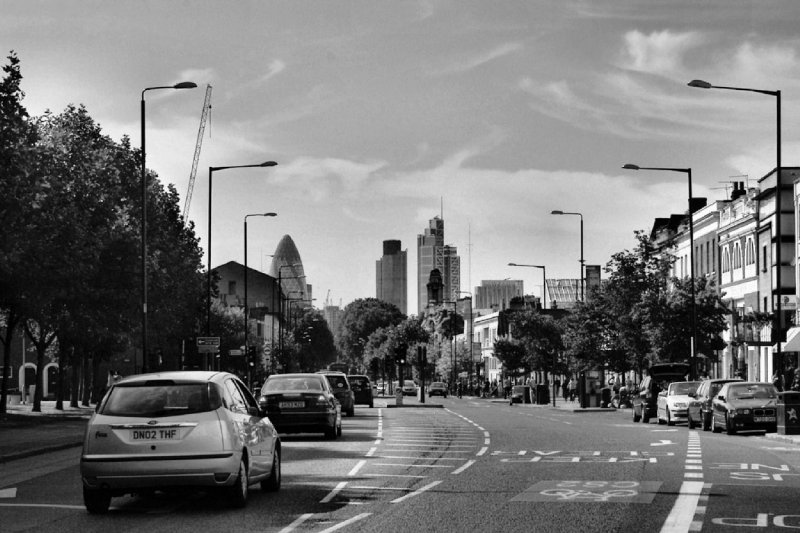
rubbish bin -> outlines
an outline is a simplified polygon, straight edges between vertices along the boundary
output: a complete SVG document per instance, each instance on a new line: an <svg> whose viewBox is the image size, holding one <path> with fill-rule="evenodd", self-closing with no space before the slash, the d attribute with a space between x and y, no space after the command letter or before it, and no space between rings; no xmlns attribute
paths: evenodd
<svg viewBox="0 0 800 533"><path fill-rule="evenodd" d="M541 384L536 384L536 403L540 405L545 405L549 403L549 393L547 385Z"/></svg>
<svg viewBox="0 0 800 533"><path fill-rule="evenodd" d="M800 392L787 391L779 394L777 409L777 433L783 435L800 435Z"/></svg>
<svg viewBox="0 0 800 533"><path fill-rule="evenodd" d="M523 403L528 404L532 403L531 396L532 394L531 387L527 385L523 385Z"/></svg>
<svg viewBox="0 0 800 533"><path fill-rule="evenodd" d="M601 407L610 407L611 400L612 394L611 388L607 387L601 388Z"/></svg>

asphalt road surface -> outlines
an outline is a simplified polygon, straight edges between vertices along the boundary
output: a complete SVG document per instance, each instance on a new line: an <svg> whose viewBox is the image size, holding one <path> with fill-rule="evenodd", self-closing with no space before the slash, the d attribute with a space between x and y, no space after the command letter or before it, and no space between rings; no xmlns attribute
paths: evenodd
<svg viewBox="0 0 800 533"><path fill-rule="evenodd" d="M308 532L358 531L367 532L665 531L782 531L800 528L800 446L766 438L760 433L730 436L675 426L633 423L629 411L583 413L474 399L435 399L445 408L414 408L356 407L356 417L344 419L343 437L332 442L317 435L284 436L283 485L279 493L264 493L253 485L246 509L231 509L213 493L114 498L108 516L91 516L83 508L76 448L4 463L0 480L0 528L3 532L24 531L181 532L185 531Z"/></svg>

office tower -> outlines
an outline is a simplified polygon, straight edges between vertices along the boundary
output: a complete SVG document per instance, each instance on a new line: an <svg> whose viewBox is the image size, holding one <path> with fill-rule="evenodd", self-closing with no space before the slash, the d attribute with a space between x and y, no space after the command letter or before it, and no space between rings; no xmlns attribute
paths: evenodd
<svg viewBox="0 0 800 533"><path fill-rule="evenodd" d="M407 314L407 251L401 250L401 240L384 240L383 245L383 256L376 263L376 298L394 304L403 314Z"/></svg>
<svg viewBox="0 0 800 533"><path fill-rule="evenodd" d="M523 296L523 280L482 280L480 286L475 287L475 306L479 309L504 309L508 308L512 298Z"/></svg>
<svg viewBox="0 0 800 533"><path fill-rule="evenodd" d="M427 306L427 285L432 270L438 269L442 276L442 282L444 286L444 301L453 301L457 300L460 287L460 258L457 254L457 247L444 244L444 220L439 217L435 217L429 221L429 226L425 229L423 234L418 235L418 267L417 271L418 309L420 315Z"/></svg>

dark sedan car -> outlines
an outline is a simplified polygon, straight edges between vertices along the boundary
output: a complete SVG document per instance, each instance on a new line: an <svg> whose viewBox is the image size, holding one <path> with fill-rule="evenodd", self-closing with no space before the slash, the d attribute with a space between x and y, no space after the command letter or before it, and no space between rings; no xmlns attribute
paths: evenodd
<svg viewBox="0 0 800 533"><path fill-rule="evenodd" d="M731 382L739 382L744 381L739 378L730 378L726 379L713 379L702 381L696 392L696 396L694 400L689 403L687 418L689 428L692 429L700 425L705 432L711 430L711 420L712 402L724 384Z"/></svg>
<svg viewBox="0 0 800 533"><path fill-rule="evenodd" d="M341 405L341 409L343 413L350 417L354 416L354 408L355 402L354 395L346 375L343 372L323 371L316 372L326 377L330 385L331 390Z"/></svg>
<svg viewBox="0 0 800 533"><path fill-rule="evenodd" d="M447 399L448 392L447 394L447 385L443 382L432 382L428 390L429 396L439 395Z"/></svg>
<svg viewBox="0 0 800 533"><path fill-rule="evenodd" d="M728 434L734 434L738 431L747 430L777 431L777 405L778 394L775 386L769 383L757 382L733 382L723 385L712 404L712 431L717 432L725 429Z"/></svg>
<svg viewBox="0 0 800 533"><path fill-rule="evenodd" d="M307 373L298 373L294 374L275 374L269 377L261 388L260 406L265 409L269 419L280 433L322 432L331 439L341 435L341 407L325 377L319 374Z"/></svg>
<svg viewBox="0 0 800 533"><path fill-rule="evenodd" d="M373 394L373 387L371 382L366 375L348 375L347 379L353 392L354 400L354 404L367 404L371 409L374 405Z"/></svg>

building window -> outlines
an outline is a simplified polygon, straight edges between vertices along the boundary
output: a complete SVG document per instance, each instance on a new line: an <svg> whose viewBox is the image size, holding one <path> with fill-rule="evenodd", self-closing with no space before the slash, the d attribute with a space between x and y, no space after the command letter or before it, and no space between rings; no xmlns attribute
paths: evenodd
<svg viewBox="0 0 800 533"><path fill-rule="evenodd" d="M742 260L741 247L739 242L735 242L733 249L733 269L740 269L742 266Z"/></svg>
<svg viewBox="0 0 800 533"><path fill-rule="evenodd" d="M722 272L725 273L730 271L730 256L729 252L727 248L724 248L722 254Z"/></svg>
<svg viewBox="0 0 800 533"><path fill-rule="evenodd" d="M228 295L235 295L236 293L236 281L229 281L228 284Z"/></svg>
<svg viewBox="0 0 800 533"><path fill-rule="evenodd" d="M754 239L748 238L746 242L745 249L745 265L751 265L755 264L756 259L755 254L755 250Z"/></svg>
<svg viewBox="0 0 800 533"><path fill-rule="evenodd" d="M762 272L767 272L768 265L767 260L767 245L762 246Z"/></svg>

